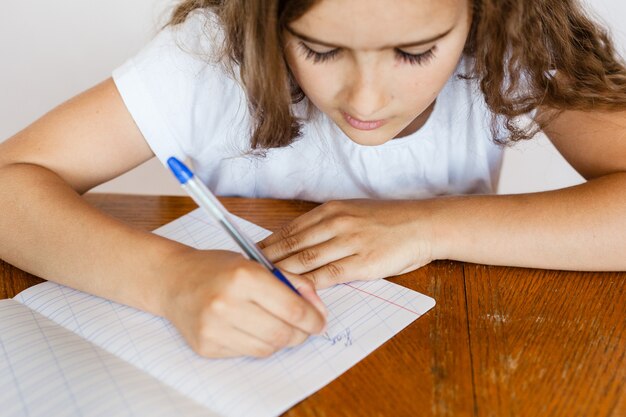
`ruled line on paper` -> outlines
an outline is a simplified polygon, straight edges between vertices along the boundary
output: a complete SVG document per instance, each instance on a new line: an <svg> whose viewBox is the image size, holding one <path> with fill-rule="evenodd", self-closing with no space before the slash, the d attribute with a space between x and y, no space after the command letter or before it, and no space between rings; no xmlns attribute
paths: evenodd
<svg viewBox="0 0 626 417"><path fill-rule="evenodd" d="M267 359L242 358L228 359L203 359L192 351L174 327L165 320L131 308L50 283L44 283L23 292L16 298L21 302L49 317L57 323L138 368L189 398L224 416L243 416L251 414L274 417L336 378L401 330L434 305L434 300L416 292L384 280L339 285L319 292L328 309L328 338L314 336L300 346L284 350ZM161 235L200 249L215 248L233 250L239 249L218 225L203 217L204 213L195 211L155 231ZM251 223L233 216L242 230L257 241L270 233Z"/></svg>
<svg viewBox="0 0 626 417"><path fill-rule="evenodd" d="M139 417L147 415L164 417L174 415L197 417L210 415L210 411L190 400L136 368L14 300L0 300L0 402L3 417L49 417L80 416L91 417L109 415Z"/></svg>

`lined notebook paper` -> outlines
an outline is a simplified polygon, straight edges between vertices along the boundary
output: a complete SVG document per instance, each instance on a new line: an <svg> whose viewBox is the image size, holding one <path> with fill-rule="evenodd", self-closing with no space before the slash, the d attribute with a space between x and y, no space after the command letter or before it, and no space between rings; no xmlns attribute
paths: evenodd
<svg viewBox="0 0 626 417"><path fill-rule="evenodd" d="M268 358L205 359L195 354L169 322L141 311L49 282L38 285L22 292L13 300L0 300L0 404L3 416L121 415L224 416L276 416L332 381L435 305L432 298L384 280L343 284L319 292L329 311L328 336L314 336L300 346L284 350ZM196 210L154 232L197 248L219 248L237 250L236 245L200 211ZM239 226L255 240L264 238L270 232L242 219L236 219Z"/></svg>

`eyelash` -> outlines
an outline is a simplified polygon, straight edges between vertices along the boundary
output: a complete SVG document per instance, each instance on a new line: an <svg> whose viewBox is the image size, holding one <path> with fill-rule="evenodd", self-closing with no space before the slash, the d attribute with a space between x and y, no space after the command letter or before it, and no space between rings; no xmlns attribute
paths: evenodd
<svg viewBox="0 0 626 417"><path fill-rule="evenodd" d="M395 50L396 56L404 62L413 65L424 65L426 64L435 57L436 46L434 46L426 52L419 54L411 54L397 49Z"/></svg>
<svg viewBox="0 0 626 417"><path fill-rule="evenodd" d="M436 46L434 46L426 52L419 54L411 54L398 49L394 50L397 58L403 62L412 65L425 65L435 56ZM327 52L322 53L314 51L302 42L299 42L299 47L304 53L307 60L312 60L314 64L323 63L331 60L337 57L341 50L337 48Z"/></svg>

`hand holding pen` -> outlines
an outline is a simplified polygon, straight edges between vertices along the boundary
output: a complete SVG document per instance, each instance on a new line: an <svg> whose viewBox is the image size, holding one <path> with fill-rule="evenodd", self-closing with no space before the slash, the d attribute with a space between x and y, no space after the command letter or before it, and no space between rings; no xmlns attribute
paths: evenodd
<svg viewBox="0 0 626 417"><path fill-rule="evenodd" d="M185 170L173 170L184 183L184 187L200 206L209 211L235 240L241 245L243 252L254 261L248 260L235 252L215 250L203 251L185 248L177 257L174 265L176 272L166 274L175 277L167 289L165 315L180 331L194 349L202 355L212 357L249 356L267 356L283 348L301 343L310 335L321 333L325 326L325 309L312 284L306 279L293 275L285 276L269 262L265 263L263 255L253 242L242 233L231 221L228 213L219 202L185 166ZM181 161L171 160L170 167L183 168Z"/></svg>
<svg viewBox="0 0 626 417"><path fill-rule="evenodd" d="M219 224L231 237L248 257L262 265L288 287L297 294L300 295L298 291L282 273L280 270L271 263L251 239L241 231L233 221L231 221L229 213L219 201L197 177L192 172L187 166L175 157L168 158L168 165L181 184L182 188L188 193L197 204L216 220Z"/></svg>

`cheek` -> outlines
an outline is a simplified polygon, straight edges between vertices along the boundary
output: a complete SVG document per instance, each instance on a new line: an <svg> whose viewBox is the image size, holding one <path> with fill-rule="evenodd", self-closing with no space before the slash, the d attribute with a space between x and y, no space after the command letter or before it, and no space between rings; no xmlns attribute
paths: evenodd
<svg viewBox="0 0 626 417"><path fill-rule="evenodd" d="M314 105L321 109L330 104L337 94L339 84L329 71L324 71L324 65L314 66L308 63L304 63L300 65L296 64L292 70L296 81L307 97Z"/></svg>
<svg viewBox="0 0 626 417"><path fill-rule="evenodd" d="M316 65L300 56L297 51L287 51L287 61L291 72L294 78L309 100L320 109L329 104L338 93L341 84L338 78L338 69L333 65L324 64L324 63Z"/></svg>
<svg viewBox="0 0 626 417"><path fill-rule="evenodd" d="M393 99L396 103L395 106L401 108L411 116L416 112L420 113L432 104L449 78L446 73L436 66L436 62L432 62L428 68L420 71L412 71L397 77L394 81L394 90Z"/></svg>
<svg viewBox="0 0 626 417"><path fill-rule="evenodd" d="M424 108L430 105L434 101L446 84L455 73L462 54L462 46L458 47L454 44L446 47L444 52L439 53L430 63L420 69L408 70L402 77L399 85L406 87L397 91L406 102L414 105L414 108L420 107Z"/></svg>

